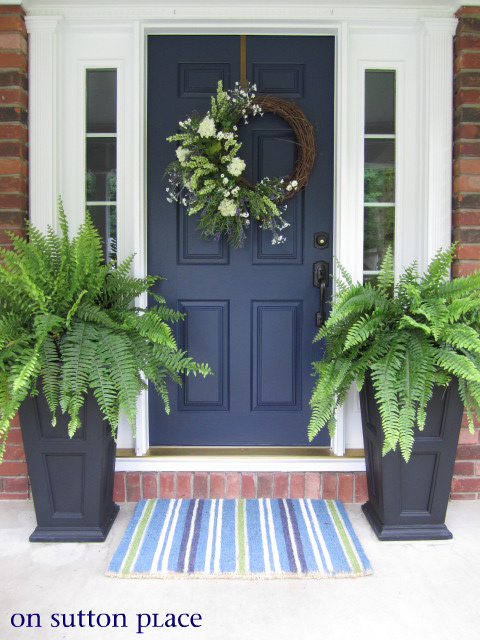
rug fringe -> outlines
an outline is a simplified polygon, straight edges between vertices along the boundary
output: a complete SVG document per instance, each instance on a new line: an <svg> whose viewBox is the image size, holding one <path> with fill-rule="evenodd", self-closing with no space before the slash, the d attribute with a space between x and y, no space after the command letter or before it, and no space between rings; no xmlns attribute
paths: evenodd
<svg viewBox="0 0 480 640"><path fill-rule="evenodd" d="M309 580L347 578L353 579L368 576L373 574L372 569L368 569L360 573L354 574L349 572L341 573L329 574L317 572L317 573L310 572L303 574L286 573L266 575L265 573L253 574L241 574L228 573L211 574L195 573L187 574L175 572L171 572L164 574L137 573L121 574L109 571L104 574L108 577L118 578L127 580L134 579L187 580L250 580L254 581L273 580Z"/></svg>

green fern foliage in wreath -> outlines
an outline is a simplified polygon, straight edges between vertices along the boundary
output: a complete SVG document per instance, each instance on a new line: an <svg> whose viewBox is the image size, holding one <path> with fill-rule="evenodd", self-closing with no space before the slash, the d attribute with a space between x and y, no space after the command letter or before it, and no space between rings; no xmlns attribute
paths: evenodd
<svg viewBox="0 0 480 640"><path fill-rule="evenodd" d="M325 339L325 350L322 360L313 364L316 381L311 400L312 415L308 429L309 439L313 439L322 427L328 425L330 435L335 434L335 410L343 404L353 382L361 391L366 373L370 373L385 435L383 455L399 446L404 459L408 461L412 450L415 428L424 429L426 406L431 397L434 385L447 386L452 377L458 378L460 394L467 411L469 428L473 433L473 414L480 415L480 271L463 278L448 279L455 246L448 249L438 252L424 275L419 274L416 262L407 268L395 285L392 249L387 250L376 282L354 283L340 263L339 268L342 278L337 280L337 293L329 318L316 336L315 341Z"/></svg>
<svg viewBox="0 0 480 640"><path fill-rule="evenodd" d="M10 423L27 394L37 394L40 380L55 424L55 413L58 407L69 415L69 435L73 435L80 426L79 412L88 388L92 390L115 437L121 409L134 429L137 399L149 379L162 398L168 414L169 406L166 383L169 378L180 384L182 374L211 374L208 365L196 363L177 347L170 325L182 318L181 314L168 308L163 299L151 290L158 277L135 278L129 274L133 256L117 265L113 262L105 264L101 238L88 215L75 238L70 240L64 211L60 202L59 216L61 235L56 235L50 227L45 235L32 226L28 227L29 241L12 235L13 250L0 249L0 400L0 461L3 455ZM147 292L158 304L145 310L134 306L135 298Z"/></svg>

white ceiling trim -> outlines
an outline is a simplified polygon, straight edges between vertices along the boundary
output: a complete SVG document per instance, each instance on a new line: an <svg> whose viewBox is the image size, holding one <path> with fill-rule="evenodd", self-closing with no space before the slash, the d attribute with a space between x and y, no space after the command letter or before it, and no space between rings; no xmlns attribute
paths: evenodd
<svg viewBox="0 0 480 640"><path fill-rule="evenodd" d="M361 22L374 22L388 20L412 21L422 18L439 18L452 17L461 5L468 3L455 0L424 0L420 3L413 0L371 0L367 2L360 0L338 0L334 2L324 0L306 1L292 4L290 0L246 0L242 2L225 0L207 0L206 2L191 0L164 1L160 0L144 0L140 3L129 0L104 0L100 2L89 0L82 2L67 2L63 0L25 0L21 3L29 15L43 15L60 14L67 19L123 20L163 20L167 19L216 20L266 19L285 20L357 20ZM471 4L479 4L478 0Z"/></svg>

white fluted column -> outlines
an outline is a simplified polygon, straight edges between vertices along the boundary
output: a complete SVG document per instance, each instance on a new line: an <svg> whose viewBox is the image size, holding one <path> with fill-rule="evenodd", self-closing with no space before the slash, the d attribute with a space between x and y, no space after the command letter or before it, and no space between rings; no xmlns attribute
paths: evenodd
<svg viewBox="0 0 480 640"><path fill-rule="evenodd" d="M58 35L62 18L55 16L26 16L27 31L29 35L29 65L28 70L29 92L29 169L30 221L41 230L46 230L47 225L56 226L57 198L58 194L57 185L58 178L57 171L57 105L58 97L57 76L59 60L58 49Z"/></svg>
<svg viewBox="0 0 480 640"><path fill-rule="evenodd" d="M427 19L423 21L424 54L425 58L424 74L424 96L423 123L425 138L425 211L426 221L425 254L426 262L430 261L440 247L446 248L451 242L452 180L452 124L453 94L453 38L457 23L457 19Z"/></svg>

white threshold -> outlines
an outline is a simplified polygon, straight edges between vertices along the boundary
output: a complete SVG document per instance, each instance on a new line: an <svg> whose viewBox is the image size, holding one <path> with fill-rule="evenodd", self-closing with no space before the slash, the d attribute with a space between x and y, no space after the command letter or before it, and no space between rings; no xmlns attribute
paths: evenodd
<svg viewBox="0 0 480 640"><path fill-rule="evenodd" d="M224 456L216 455L188 456L179 454L170 456L145 456L117 457L115 471L133 472L178 471L229 472L227 471L246 472L359 472L365 471L365 460L363 456L353 457L324 456L316 458L292 455L286 456Z"/></svg>

